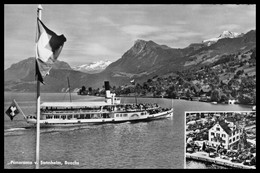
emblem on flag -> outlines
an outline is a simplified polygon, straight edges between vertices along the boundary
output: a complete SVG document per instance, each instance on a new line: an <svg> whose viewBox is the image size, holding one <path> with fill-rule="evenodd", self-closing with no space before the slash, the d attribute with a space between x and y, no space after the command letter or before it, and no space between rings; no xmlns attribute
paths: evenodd
<svg viewBox="0 0 260 173"><path fill-rule="evenodd" d="M38 17L37 19L37 23L36 42L36 74L39 81L43 83L43 78L47 75L48 75L51 68L54 63L57 59L63 47L64 43L66 40L65 36L63 35L58 36L58 35L46 27L43 23Z"/></svg>
<svg viewBox="0 0 260 173"><path fill-rule="evenodd" d="M5 113L9 116L12 121L13 119L16 115L20 113L19 108L18 110L18 105L16 104L14 100L13 100L11 104L8 109L7 109Z"/></svg>

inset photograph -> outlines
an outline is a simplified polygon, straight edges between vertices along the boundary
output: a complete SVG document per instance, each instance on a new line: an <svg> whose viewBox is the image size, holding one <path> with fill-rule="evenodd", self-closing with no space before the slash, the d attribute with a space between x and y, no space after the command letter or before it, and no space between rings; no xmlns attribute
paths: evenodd
<svg viewBox="0 0 260 173"><path fill-rule="evenodd" d="M256 169L256 111L214 111L202 112L194 111L192 112L185 112L186 121L185 134L185 144L186 148L185 153L185 169L190 169Z"/></svg>

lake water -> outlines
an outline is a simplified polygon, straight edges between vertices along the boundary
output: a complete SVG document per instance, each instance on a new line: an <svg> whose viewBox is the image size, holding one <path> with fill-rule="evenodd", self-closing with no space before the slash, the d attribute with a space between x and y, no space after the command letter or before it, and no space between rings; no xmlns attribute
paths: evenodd
<svg viewBox="0 0 260 173"><path fill-rule="evenodd" d="M184 168L184 111L249 111L252 107L236 105L214 105L210 103L196 102L181 100L174 100L159 98L138 98L138 102L147 103L156 103L163 107L174 107L174 117L156 121L135 123L107 124L68 128L63 128L41 129L40 144L40 160L44 163L49 163L40 165L40 168L57 168L66 169L71 168L76 169L101 168L124 168L128 169L143 168L181 169ZM4 115L4 168L35 168L34 162L35 160L36 132L35 128L29 128L28 124L23 119L21 113L11 121L8 116ZM10 106L11 100L15 98L25 114L34 114L36 110L36 93L19 93L5 92L4 112ZM69 101L69 95L64 93L41 93L41 102L50 101ZM104 101L103 97L79 96L74 93L72 93L72 101ZM125 103L128 102L135 103L135 98L121 98L121 102ZM31 163L33 164L10 164L18 161ZM59 162L64 165L50 164L50 162ZM66 165L65 161L74 163L76 165Z"/></svg>

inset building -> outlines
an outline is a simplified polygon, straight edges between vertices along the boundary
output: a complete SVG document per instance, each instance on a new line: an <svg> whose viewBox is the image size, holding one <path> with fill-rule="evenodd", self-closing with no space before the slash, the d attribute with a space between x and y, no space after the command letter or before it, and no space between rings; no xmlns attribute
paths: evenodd
<svg viewBox="0 0 260 173"><path fill-rule="evenodd" d="M226 120L217 120L215 125L213 125L213 127L209 129L208 138L208 144L215 147L221 144L224 148L228 149L234 144L240 140L240 137L242 133L242 128L236 123L230 121L230 122Z"/></svg>

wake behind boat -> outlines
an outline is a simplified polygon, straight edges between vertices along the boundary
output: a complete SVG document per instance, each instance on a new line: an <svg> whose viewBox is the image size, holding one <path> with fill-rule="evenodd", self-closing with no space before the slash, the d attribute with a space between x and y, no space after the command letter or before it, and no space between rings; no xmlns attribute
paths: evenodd
<svg viewBox="0 0 260 173"><path fill-rule="evenodd" d="M157 104L142 103L138 104L126 103L128 104L122 104L118 98L116 98L114 93L110 93L109 86L109 82L105 81L106 96L104 102L45 102L41 104L41 110L40 123L41 127L64 126L74 126L90 124L115 123L130 122L149 121L157 119L165 118L173 116L173 109L159 107ZM36 117L32 115L26 116L26 121L31 124L36 124Z"/></svg>

